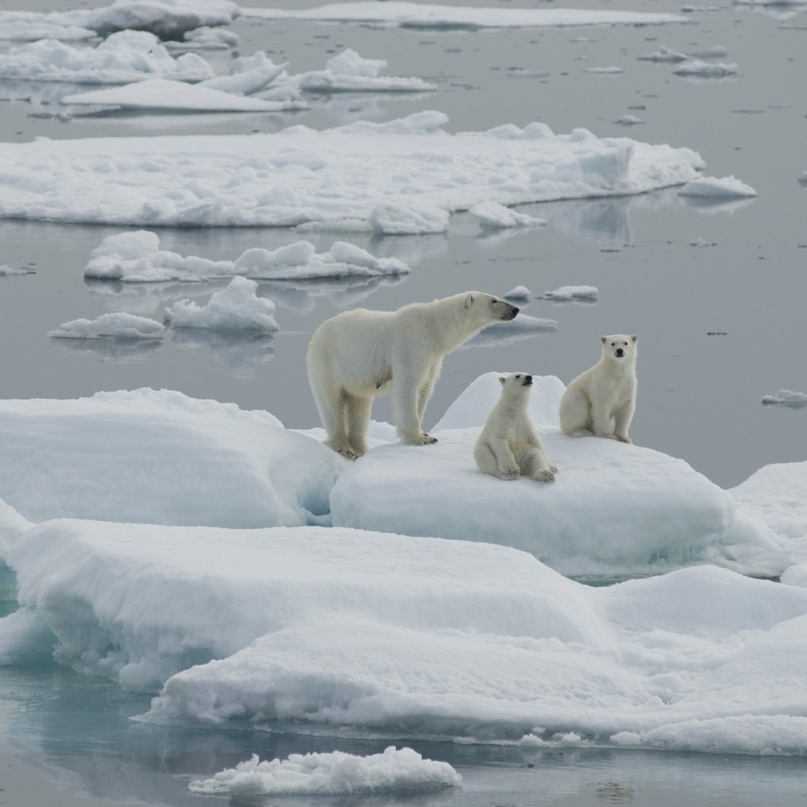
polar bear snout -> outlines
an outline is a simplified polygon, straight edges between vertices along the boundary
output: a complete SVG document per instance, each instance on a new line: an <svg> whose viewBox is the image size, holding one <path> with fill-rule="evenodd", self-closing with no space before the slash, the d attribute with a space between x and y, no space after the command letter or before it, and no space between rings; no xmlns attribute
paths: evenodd
<svg viewBox="0 0 807 807"><path fill-rule="evenodd" d="M616 357L620 358L624 357L625 353L624 349L622 347L618 347L615 352Z"/></svg>
<svg viewBox="0 0 807 807"><path fill-rule="evenodd" d="M508 304L508 309L504 313L502 317L503 320L508 321L514 319L519 312L520 309L518 307Z"/></svg>
<svg viewBox="0 0 807 807"><path fill-rule="evenodd" d="M533 377L530 375L525 375L522 384L524 386L528 386L532 385L533 381Z"/></svg>

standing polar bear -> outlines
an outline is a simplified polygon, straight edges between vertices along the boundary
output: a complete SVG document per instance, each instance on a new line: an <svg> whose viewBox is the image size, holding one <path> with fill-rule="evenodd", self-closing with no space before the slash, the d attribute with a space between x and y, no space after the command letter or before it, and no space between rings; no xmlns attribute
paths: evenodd
<svg viewBox="0 0 807 807"><path fill-rule="evenodd" d="M560 402L560 423L562 431L570 436L595 436L608 438L627 443L632 443L628 431L635 409L637 388L636 369L638 335L617 334L609 336L601 336L602 356L598 362L573 380L568 386Z"/></svg>
<svg viewBox="0 0 807 807"><path fill-rule="evenodd" d="M528 406L533 379L531 375L523 373L515 373L498 379L502 386L500 398L492 410L476 443L474 454L478 467L482 472L507 480L515 479L522 475L537 481L553 482L558 469L548 461L542 444L531 423Z"/></svg>
<svg viewBox="0 0 807 807"><path fill-rule="evenodd" d="M437 440L422 430L422 419L445 357L489 324L514 318L520 309L497 297L477 291L469 291L430 302L408 304L392 312L357 309L346 311L322 323L313 334L307 352L308 377L327 436L326 445L349 459L359 458L368 450L367 438L372 404L376 395L391 391L397 434L405 444L420 445L433 443Z"/></svg>

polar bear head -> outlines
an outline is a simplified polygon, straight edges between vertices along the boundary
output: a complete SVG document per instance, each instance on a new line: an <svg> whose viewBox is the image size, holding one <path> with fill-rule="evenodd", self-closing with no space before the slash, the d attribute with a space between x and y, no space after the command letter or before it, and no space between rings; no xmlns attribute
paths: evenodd
<svg viewBox="0 0 807 807"><path fill-rule="evenodd" d="M471 317L487 324L498 321L506 321L514 319L519 312L519 308L500 298L487 293L475 291L469 291L464 294L463 301L463 308Z"/></svg>
<svg viewBox="0 0 807 807"><path fill-rule="evenodd" d="M533 383L533 377L529 374L521 372L517 373L514 373L504 377L500 377L499 380L505 390L513 389L518 394L522 388L529 388Z"/></svg>
<svg viewBox="0 0 807 807"><path fill-rule="evenodd" d="M634 360L636 356L636 346L638 339L637 335L614 334L600 337L603 351L603 358L621 362Z"/></svg>

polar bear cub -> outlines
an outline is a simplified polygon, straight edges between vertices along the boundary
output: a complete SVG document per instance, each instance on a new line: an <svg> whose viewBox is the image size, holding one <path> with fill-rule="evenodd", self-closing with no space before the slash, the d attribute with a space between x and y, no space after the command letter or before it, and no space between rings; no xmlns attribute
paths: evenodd
<svg viewBox="0 0 807 807"><path fill-rule="evenodd" d="M308 379L327 435L326 445L348 458L357 459L368 450L367 438L372 404L376 395L391 391L397 434L405 444L420 445L433 443L437 440L423 431L422 420L445 356L463 344L486 326L498 321L513 319L520 312L517 307L493 295L475 291L469 291L429 302L416 302L392 311L377 311L360 308L345 311L322 323L313 334L307 352Z"/></svg>
<svg viewBox="0 0 807 807"><path fill-rule="evenodd" d="M615 334L601 337L602 353L600 360L570 383L561 399L559 412L561 429L569 436L596 436L631 443L628 431L635 410L637 389L636 366L638 335Z"/></svg>
<svg viewBox="0 0 807 807"><path fill-rule="evenodd" d="M522 475L537 481L553 482L558 469L549 462L540 439L534 430L528 411L528 405L533 379L531 375L524 373L516 373L498 379L502 386L500 398L490 413L475 446L474 454L478 467L482 472L507 480L515 479Z"/></svg>

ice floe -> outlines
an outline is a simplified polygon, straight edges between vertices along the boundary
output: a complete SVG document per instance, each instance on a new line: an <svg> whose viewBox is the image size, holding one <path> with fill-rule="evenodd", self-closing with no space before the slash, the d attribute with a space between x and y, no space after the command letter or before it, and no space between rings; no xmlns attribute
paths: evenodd
<svg viewBox="0 0 807 807"><path fill-rule="evenodd" d="M745 183L733 176L720 178L704 176L686 183L679 191L679 195L687 197L695 197L711 199L726 199L752 197L758 196L757 191Z"/></svg>

